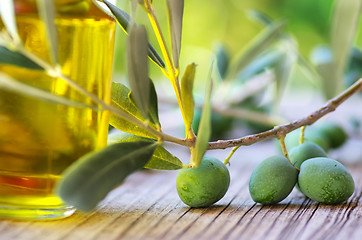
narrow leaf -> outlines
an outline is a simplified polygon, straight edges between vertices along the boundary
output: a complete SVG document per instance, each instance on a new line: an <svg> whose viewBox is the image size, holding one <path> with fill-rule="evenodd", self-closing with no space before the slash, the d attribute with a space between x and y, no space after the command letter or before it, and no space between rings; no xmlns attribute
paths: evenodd
<svg viewBox="0 0 362 240"><path fill-rule="evenodd" d="M152 157L146 164L144 167L149 169L170 170L175 170L180 169L183 167L183 163L175 156L170 153L164 148L160 145L158 145L155 150ZM108 144L111 144L123 142L131 142L142 141L155 142L154 140L137 136L130 134L120 132L116 132L111 134L108 136Z"/></svg>
<svg viewBox="0 0 362 240"><path fill-rule="evenodd" d="M55 16L56 12L55 9L55 5L53 1L45 0L37 0L37 5L39 13L39 15L45 25L45 31L49 48L50 57L53 64L57 64L58 62L58 38L57 29L55 23Z"/></svg>
<svg viewBox="0 0 362 240"><path fill-rule="evenodd" d="M273 23L273 22L272 18L264 13L259 11L255 9L252 9L248 11L248 14L250 18L256 20L265 25L269 25L269 24Z"/></svg>
<svg viewBox="0 0 362 240"><path fill-rule="evenodd" d="M324 93L326 97L329 96L334 96L336 91L335 84L332 83L338 83L339 76L336 75L336 64L333 60L333 54L331 48L328 46L319 46L315 48L314 48L311 55L311 60L320 76L322 81L322 88Z"/></svg>
<svg viewBox="0 0 362 240"><path fill-rule="evenodd" d="M16 52L12 51L5 47L1 46L0 47L0 63L5 64L16 65L14 66L22 67L30 69L39 70L43 70L43 68L25 56L18 52Z"/></svg>
<svg viewBox="0 0 362 240"><path fill-rule="evenodd" d="M282 56L284 54L278 49L274 49L274 48L264 52L259 56L257 57L249 64L242 70L238 76L238 79L240 79L240 81L244 82L256 75L261 73L268 69L274 68L276 64Z"/></svg>
<svg viewBox="0 0 362 240"><path fill-rule="evenodd" d="M343 83L342 82L343 78L343 74L352 49L353 44L356 34L358 30L358 24L362 9L362 0L340 0L336 2L333 16L331 34L331 48L333 53L333 57L335 64L336 69L330 69L335 71L337 78L333 78L337 81L332 83L330 79L328 84L329 84L335 87L335 91L334 91L333 95L326 96L329 98L333 97L337 94L342 90Z"/></svg>
<svg viewBox="0 0 362 240"><path fill-rule="evenodd" d="M179 59L181 47L182 29L182 25L184 6L184 0L167 0L167 4L169 16L169 26L171 34L172 46L173 54L173 58L175 66L177 69L179 66Z"/></svg>
<svg viewBox="0 0 362 240"><path fill-rule="evenodd" d="M341 80L340 79L335 73L336 72L332 69L336 69L337 68L335 63L332 61L333 62L328 62L322 63L316 66L316 68L318 72L322 77L323 91L326 97L331 96L329 97L335 96L336 88L335 90L335 85L332 84L335 83L336 83Z"/></svg>
<svg viewBox="0 0 362 240"><path fill-rule="evenodd" d="M129 14L122 10L117 7L106 0L102 0L107 6L117 21L117 22L126 34L128 34L128 31L132 20ZM148 55L150 59L162 68L165 68L165 64L162 59L153 46L149 43L148 44ZM134 22L134 26L138 26L135 24Z"/></svg>
<svg viewBox="0 0 362 240"><path fill-rule="evenodd" d="M136 103L144 117L147 118L148 116L149 99L150 87L148 73L147 48L147 35L145 27L141 26L142 27L133 27L129 36L128 39L127 57L128 61L128 71L129 83L131 87L132 91L132 95Z"/></svg>
<svg viewBox="0 0 362 240"><path fill-rule="evenodd" d="M199 166L206 151L208 147L208 143L210 139L211 135L211 99L212 85L213 83L211 75L212 73L213 65L212 63L211 69L209 75L208 82L206 87L205 98L202 112L199 126L197 140L196 140L194 152L193 152L191 161L193 166Z"/></svg>
<svg viewBox="0 0 362 240"><path fill-rule="evenodd" d="M218 44L215 48L215 52L217 68L220 75L223 80L226 76L227 71L229 66L229 60L230 62L229 56L227 50L225 46L221 44Z"/></svg>
<svg viewBox="0 0 362 240"><path fill-rule="evenodd" d="M150 96L149 105L148 116L152 123L156 126L160 127L161 125L159 121L158 110L158 102L157 93L154 85L152 80L150 79L149 78L150 89L149 98ZM131 102L134 103L134 98L132 92L130 92L129 96L128 96ZM135 106L137 105L135 104L134 104Z"/></svg>
<svg viewBox="0 0 362 240"><path fill-rule="evenodd" d="M45 101L53 103L65 105L69 106L87 108L91 108L95 110L99 110L96 107L76 102L72 101L68 99L51 93L35 87L25 84L6 75L2 73L0 73L0 88L9 91L13 92L27 96Z"/></svg>
<svg viewBox="0 0 362 240"><path fill-rule="evenodd" d="M188 65L183 76L181 80L181 95L182 103L185 115L186 135L187 138L191 129L191 125L193 120L194 110L194 102L193 91L194 81L196 69L196 65L197 64L193 63Z"/></svg>
<svg viewBox="0 0 362 240"><path fill-rule="evenodd" d="M160 127L161 125L159 120L158 109L158 100L157 93L153 82L150 78L150 92L149 113L150 120L155 124L159 126Z"/></svg>
<svg viewBox="0 0 362 240"><path fill-rule="evenodd" d="M277 21L267 26L251 43L246 46L246 50L243 53L238 59L234 61L228 74L228 78L233 78L246 66L256 57L268 48L272 44L282 36L284 26L284 22Z"/></svg>
<svg viewBox="0 0 362 240"><path fill-rule="evenodd" d="M0 11L0 15L1 19L5 26L7 30L15 42L20 42L20 38L18 34L17 24L16 23L15 12L14 1L12 0L2 0L1 2Z"/></svg>
<svg viewBox="0 0 362 240"><path fill-rule="evenodd" d="M143 167L150 159L158 143L144 142L127 142L121 143L113 144L97 152L90 153L82 157L68 168L64 173L63 179L59 183L56 188L56 193L67 203L82 211L89 211L95 208L100 201L114 188L121 183L127 176Z"/></svg>
<svg viewBox="0 0 362 240"><path fill-rule="evenodd" d="M131 115L140 120L145 120L142 114L138 108L129 97L130 89L120 83L112 82L112 96L111 105ZM110 124L114 127L122 131L144 137L156 139L157 138L144 129L137 126L132 123L127 121L115 114L111 114L110 120ZM154 123L150 123L149 126L155 129L157 129Z"/></svg>
<svg viewBox="0 0 362 240"><path fill-rule="evenodd" d="M282 96L282 94L287 84L291 74L292 70L296 63L298 58L297 51L294 41L290 38L284 38L279 44L278 49L280 50L281 54L278 59L276 63L274 72L275 72L276 87L275 102L275 106L277 106Z"/></svg>

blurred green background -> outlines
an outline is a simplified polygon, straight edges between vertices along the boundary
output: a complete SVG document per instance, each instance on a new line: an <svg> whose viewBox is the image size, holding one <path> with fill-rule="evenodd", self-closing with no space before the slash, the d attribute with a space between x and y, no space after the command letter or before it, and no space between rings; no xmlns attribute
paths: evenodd
<svg viewBox="0 0 362 240"><path fill-rule="evenodd" d="M189 1L185 0L182 43L181 54L181 73L188 63L195 62L199 65L197 78L205 78L207 75L213 48L218 41L225 45L229 53L233 56L242 51L255 36L262 31L265 26L256 20L250 17L250 10L256 10L265 14L274 20L282 19L286 21L286 32L295 38L299 52L305 59L309 60L311 52L317 45L328 44L330 33L330 29L332 21L331 17L335 0L222 0L195 0ZM170 42L169 36L166 0L153 0L155 10L168 43ZM122 32L119 37L117 53L116 69L120 72L124 72L125 67L124 50L124 44L125 36ZM139 24L144 24L151 30L146 15L140 7L137 12L136 22ZM355 41L355 46L361 49L362 45L362 19L360 16L359 29ZM126 11L130 13L130 1L118 0L117 4ZM156 67L151 64L151 73L162 78L161 73ZM158 50L157 42L151 31L149 31L149 39Z"/></svg>

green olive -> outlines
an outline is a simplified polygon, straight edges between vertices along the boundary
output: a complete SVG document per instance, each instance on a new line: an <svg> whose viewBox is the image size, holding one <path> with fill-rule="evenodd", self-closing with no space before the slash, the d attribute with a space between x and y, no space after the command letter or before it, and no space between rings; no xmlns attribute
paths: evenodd
<svg viewBox="0 0 362 240"><path fill-rule="evenodd" d="M306 142L304 143L299 145L291 149L289 156L290 159L292 164L299 169L302 163L306 160L311 158L320 157L327 157L327 153L318 145L312 142Z"/></svg>
<svg viewBox="0 0 362 240"><path fill-rule="evenodd" d="M283 156L272 156L262 161L254 170L250 178L249 185L249 191L252 198L255 202L263 204L274 204L279 202L286 198L290 193L295 185L297 181L298 175L298 171L289 163L288 159Z"/></svg>
<svg viewBox="0 0 362 240"><path fill-rule="evenodd" d="M176 180L176 186L178 194L181 200L186 204L192 207L207 207L213 204L221 199L226 193L228 189L230 182L230 177L229 172L227 168L222 162L215 158L209 157L205 157L202 161L199 167L183 169L179 170Z"/></svg>
<svg viewBox="0 0 362 240"><path fill-rule="evenodd" d="M323 150L327 152L330 148L328 139L325 138L319 131L316 127L312 126L305 128L304 137L304 142L312 142L320 146ZM290 150L294 147L298 146L300 143L300 129L297 129L293 131L286 135L285 142L287 149Z"/></svg>
<svg viewBox="0 0 362 240"><path fill-rule="evenodd" d="M346 132L345 131L340 125L335 123L328 122L317 126L318 130L321 134L321 135L325 137L329 143L329 146L332 148L337 148L343 145L346 141L348 137Z"/></svg>
<svg viewBox="0 0 362 240"><path fill-rule="evenodd" d="M340 163L332 159L323 157L316 157L308 160L302 163L298 178L298 182L301 192L311 199L326 204L338 204L348 199L354 193L354 182L352 177L348 170Z"/></svg>

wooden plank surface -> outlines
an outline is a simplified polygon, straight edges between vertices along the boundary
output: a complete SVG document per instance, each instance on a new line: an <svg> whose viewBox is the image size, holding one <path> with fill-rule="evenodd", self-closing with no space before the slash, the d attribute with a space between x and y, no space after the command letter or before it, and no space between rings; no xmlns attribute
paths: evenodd
<svg viewBox="0 0 362 240"><path fill-rule="evenodd" d="M45 239L49 240L66 239L221 239L362 239L362 210L361 206L362 178L362 164L353 165L349 167L357 186L354 195L345 203L334 206L322 205L306 198L296 190L286 199L276 206L264 206L254 203L251 199L248 192L248 182L253 167L266 156L274 152L272 143L260 143L239 152L232 160L230 169L232 178L230 189L224 198L212 207L199 209L189 208L180 201L175 190L175 180L176 172L154 171L147 170L139 172L129 177L122 186L116 189L103 201L98 210L92 213L75 213L72 217L62 220L43 222L36 222L0 220L0 239ZM216 151L211 155L220 156L226 153L225 151ZM254 161L247 161L256 155L258 159Z"/></svg>
<svg viewBox="0 0 362 240"><path fill-rule="evenodd" d="M317 203L306 198L296 190L287 198L279 204L271 206L262 206L253 202L248 191L248 181L253 168L263 159L276 153L275 145L271 142L262 142L249 147L241 147L231 160L230 172L231 176L231 183L230 188L225 197L216 204L208 208L197 209L189 208L178 198L175 186L176 171L153 171L147 170L141 171L127 178L124 183L109 194L96 211L87 214L76 212L73 216L62 220L43 222L0 220L0 240L8 240L60 240L105 239L109 240L118 239L198 239L321 239L362 240L362 209L361 205L362 185L362 157L361 153L362 145L361 141L348 143L353 147L341 150L333 155L346 164L354 177L356 188L352 197L346 202L339 205L329 206ZM184 161L188 162L188 154L185 148L179 148L169 145L169 149ZM207 154L223 159L228 155L230 150L210 150ZM355 107L360 105L361 101L359 97L357 105L354 103L348 109L355 114ZM346 118L343 108L335 116ZM306 113L303 109L298 108L300 116ZM354 158L351 162L346 160Z"/></svg>

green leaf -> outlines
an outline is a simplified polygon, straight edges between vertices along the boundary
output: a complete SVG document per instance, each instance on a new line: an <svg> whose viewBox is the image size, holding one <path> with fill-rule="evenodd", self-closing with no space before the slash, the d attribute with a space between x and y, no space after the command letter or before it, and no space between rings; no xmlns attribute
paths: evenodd
<svg viewBox="0 0 362 240"><path fill-rule="evenodd" d="M256 58L241 71L238 77L238 80L239 78L241 82L244 82L256 75L261 73L265 71L266 69L270 69L274 68L276 64L282 56L284 54L278 49L273 48L271 49L266 51Z"/></svg>
<svg viewBox="0 0 362 240"><path fill-rule="evenodd" d="M89 211L95 208L100 201L113 189L123 181L127 176L143 167L150 159L158 143L144 142L130 142L113 144L97 152L93 152L85 155L65 170L63 177L56 188L56 193L61 197L63 201L73 206L77 209L83 211Z"/></svg>
<svg viewBox="0 0 362 240"><path fill-rule="evenodd" d="M284 26L284 22L278 21L270 24L256 37L254 39L251 43L247 45L246 49L241 56L237 59L233 61L232 65L228 74L228 78L233 78L250 63L253 59L259 55L269 47L277 40L282 36Z"/></svg>
<svg viewBox="0 0 362 240"><path fill-rule="evenodd" d="M86 108L90 108L95 110L99 110L99 109L93 106L84 104L78 102L72 101L68 99L54 94L35 87L25 84L19 81L14 79L9 76L2 73L0 73L0 89L3 89L34 98L53 103L76 107Z"/></svg>
<svg viewBox="0 0 362 240"><path fill-rule="evenodd" d="M276 82L275 106L277 106L290 77L291 72L297 61L298 57L296 46L295 42L290 37L286 37L278 43L278 49L281 53L281 54L275 64L275 68L274 70Z"/></svg>
<svg viewBox="0 0 362 240"><path fill-rule="evenodd" d="M195 148L193 151L192 155L191 164L196 167L199 166L206 151L208 147L208 143L210 139L211 135L211 95L213 82L211 76L213 68L213 64L212 64L208 78L209 82L208 82L206 87L205 98L202 112L199 126L198 131L197 139L195 144Z"/></svg>
<svg viewBox="0 0 362 240"><path fill-rule="evenodd" d="M176 69L177 68L179 67L179 59L181 47L182 29L182 25L184 6L184 1L182 0L167 0L167 4L169 16L169 26L171 34L172 46L173 54L173 58Z"/></svg>
<svg viewBox="0 0 362 240"><path fill-rule="evenodd" d="M248 14L250 18L256 20L265 25L268 25L273 23L273 22L272 18L264 13L259 11L255 9L252 9L248 11Z"/></svg>
<svg viewBox="0 0 362 240"><path fill-rule="evenodd" d="M150 90L150 95L149 93L150 98L148 114L149 120L156 126L160 127L161 125L159 121L158 110L158 104L157 93L154 85L152 80L150 79L149 78ZM134 104L134 99L132 92L130 92L129 96L130 102L131 100ZM136 104L133 105L137 106L136 105Z"/></svg>
<svg viewBox="0 0 362 240"><path fill-rule="evenodd" d="M182 103L185 115L186 138L187 137L188 137L189 132L190 132L194 114L194 102L193 91L194 81L196 69L196 65L197 64L193 63L187 66L183 76L181 80L181 95Z"/></svg>
<svg viewBox="0 0 362 240"><path fill-rule="evenodd" d="M5 47L1 46L0 47L0 63L5 64L16 65L14 66L22 67L35 70L43 70L43 68L25 56L18 52L16 52L12 51Z"/></svg>
<svg viewBox="0 0 362 240"><path fill-rule="evenodd" d="M129 114L142 121L146 120L145 119L138 108L129 97L130 89L120 83L112 82L112 96L111 105ZM144 137L156 139L158 138L156 137L144 129L139 127L135 125L131 122L127 121L115 114L111 114L110 120L110 124L114 127L122 131ZM157 130L157 128L154 123L150 123L149 126Z"/></svg>
<svg viewBox="0 0 362 240"><path fill-rule="evenodd" d="M347 62L349 58L355 37L358 30L358 24L362 9L362 4L361 0L338 0L335 5L334 12L332 21L331 38L331 47L336 68L330 70L332 71L334 70L338 78L334 78L335 82L328 80L328 84L334 86L335 90L334 92L327 95L327 99L333 97L339 93L342 89L343 83L343 74L346 67Z"/></svg>
<svg viewBox="0 0 362 240"><path fill-rule="evenodd" d="M161 125L159 120L158 109L158 100L157 93L153 82L150 78L150 96L149 114L150 120L155 124L160 127Z"/></svg>
<svg viewBox="0 0 362 240"><path fill-rule="evenodd" d="M3 0L1 1L0 12L0 17L6 28L6 29L11 36L14 40L16 42L20 42L20 38L18 34L18 32L15 15L15 10L14 1L12 0Z"/></svg>
<svg viewBox="0 0 362 240"><path fill-rule="evenodd" d="M51 61L54 65L58 63L58 38L57 29L55 23L55 14L56 14L54 2L53 1L45 0L37 0L37 5L39 13L39 15L42 21L45 25L45 33L46 33L49 50Z"/></svg>
<svg viewBox="0 0 362 240"><path fill-rule="evenodd" d="M128 39L127 57L128 61L128 71L129 83L131 87L132 91L132 95L136 103L144 117L147 118L148 116L149 101L150 99L150 87L148 73L147 48L147 35L146 30L144 26L138 27L133 27L129 36Z"/></svg>
<svg viewBox="0 0 362 240"><path fill-rule="evenodd" d="M318 72L322 77L323 92L324 92L326 98L330 98L334 96L335 96L336 92L335 85L332 84L340 81L340 77L336 75L335 70L337 68L335 62L331 61L333 62L327 62L321 63L316 66L316 68Z"/></svg>
<svg viewBox="0 0 362 240"><path fill-rule="evenodd" d="M158 145L155 150L152 157L147 163L144 167L149 169L170 170L175 170L180 169L183 167L183 163L175 156L170 153L164 148L160 145ZM130 134L120 132L117 132L109 134L108 139L108 144L112 144L122 142L131 142L142 141L155 142L154 140L137 136Z"/></svg>
<svg viewBox="0 0 362 240"><path fill-rule="evenodd" d="M117 21L117 22L126 34L128 34L128 28L129 28L132 21L131 16L130 18L129 14L115 6L106 0L102 0L107 6ZM153 46L149 43L148 44L148 55L150 59L162 68L165 68L165 64L162 59ZM135 23L132 25L137 26Z"/></svg>
<svg viewBox="0 0 362 240"><path fill-rule="evenodd" d="M333 60L333 54L330 47L328 46L319 46L315 48L314 48L311 55L311 60L320 76L322 81L323 91L326 97L329 96L334 96L336 90L335 85L330 83L335 83L339 81L339 76L337 76L335 71L336 69L336 64Z"/></svg>
<svg viewBox="0 0 362 240"><path fill-rule="evenodd" d="M218 71L222 79L224 79L226 76L227 71L229 66L229 62L230 60L227 51L226 47L222 44L221 43L216 45L215 50L216 62Z"/></svg>

